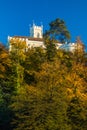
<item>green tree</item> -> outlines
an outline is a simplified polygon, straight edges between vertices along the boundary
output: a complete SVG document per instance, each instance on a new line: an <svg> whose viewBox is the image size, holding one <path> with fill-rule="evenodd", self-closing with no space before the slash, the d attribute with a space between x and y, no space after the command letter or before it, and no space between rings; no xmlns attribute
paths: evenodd
<svg viewBox="0 0 87 130"><path fill-rule="evenodd" d="M55 59L57 51L55 43L56 42L52 39L46 38L44 41L44 43L46 47L46 59L49 61L53 61Z"/></svg>
<svg viewBox="0 0 87 130"><path fill-rule="evenodd" d="M63 43L64 43L68 40L70 40L70 35L69 31L68 31L66 26L64 20L62 20L58 18L56 19L49 24L50 28L47 32L46 30L45 37L50 36L50 38L58 40Z"/></svg>
<svg viewBox="0 0 87 130"><path fill-rule="evenodd" d="M16 81L16 88L18 89L23 82L24 77L23 76L24 69L22 65L24 63L26 55L25 54L27 48L26 43L26 41L23 41L18 38L13 39L15 38L11 39L9 42L11 50L10 51L10 57L13 68L14 74L15 72L15 77L14 77Z"/></svg>
<svg viewBox="0 0 87 130"><path fill-rule="evenodd" d="M5 130L7 129L10 130L10 126L11 116L12 118L11 114L11 110L9 109L9 105L11 102L11 96L12 96L14 92L12 91L14 91L14 87L11 76L12 75L11 71L12 73L11 66L11 61L10 59L8 50L2 45L0 45L0 129Z"/></svg>
<svg viewBox="0 0 87 130"><path fill-rule="evenodd" d="M35 73L35 72L39 72L41 69L41 64L45 62L46 58L45 57L45 53L44 49L40 48L31 48L33 49L28 49L27 53L26 51L26 56L25 61L23 65L24 69L24 79L27 84L29 84L29 85L34 83L35 81L35 75L34 77Z"/></svg>
<svg viewBox="0 0 87 130"><path fill-rule="evenodd" d="M67 106L68 102L67 97L67 92L64 85L64 77L61 75L66 75L66 68L60 66L59 62L56 61L55 63L50 63L44 62L46 63L41 64L41 68L39 72L37 71L36 70L35 76L36 82L32 85L30 86L26 85L23 87L21 87L19 92L18 95L13 97L13 103L11 106L15 115L14 119L13 120L14 130L35 130L56 130L60 129L60 130L64 129L66 130L70 130L70 126L68 125L67 118ZM63 68L63 71L60 71L62 70ZM58 68L61 68L61 70L60 69Z"/></svg>

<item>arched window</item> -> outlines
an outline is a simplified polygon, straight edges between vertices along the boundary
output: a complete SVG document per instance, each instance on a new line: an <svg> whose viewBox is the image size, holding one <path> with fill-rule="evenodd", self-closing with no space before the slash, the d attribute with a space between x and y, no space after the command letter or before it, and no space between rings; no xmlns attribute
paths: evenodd
<svg viewBox="0 0 87 130"><path fill-rule="evenodd" d="M37 38L40 38L40 33L37 33Z"/></svg>

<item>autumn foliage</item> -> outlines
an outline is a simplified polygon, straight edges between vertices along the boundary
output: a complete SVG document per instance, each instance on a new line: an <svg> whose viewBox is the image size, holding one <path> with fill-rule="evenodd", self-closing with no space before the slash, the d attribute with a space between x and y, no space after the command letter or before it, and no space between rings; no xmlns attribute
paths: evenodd
<svg viewBox="0 0 87 130"><path fill-rule="evenodd" d="M27 51L22 50L24 46L25 48L25 43L11 41L14 47L13 51L8 51L4 46L0 45L0 130L87 130L87 68L86 64L87 60L87 56L86 52L78 52L73 53L60 50L56 50L55 46L52 43L52 41L47 41L47 47L45 50L41 48L35 48L27 49Z"/></svg>

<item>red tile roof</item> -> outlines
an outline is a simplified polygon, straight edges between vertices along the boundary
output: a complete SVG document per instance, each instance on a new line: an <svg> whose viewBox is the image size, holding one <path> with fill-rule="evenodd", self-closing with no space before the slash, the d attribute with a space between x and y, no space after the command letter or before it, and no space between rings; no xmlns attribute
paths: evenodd
<svg viewBox="0 0 87 130"><path fill-rule="evenodd" d="M22 38L34 41L43 41L43 38L35 38L27 36L13 36L13 38Z"/></svg>

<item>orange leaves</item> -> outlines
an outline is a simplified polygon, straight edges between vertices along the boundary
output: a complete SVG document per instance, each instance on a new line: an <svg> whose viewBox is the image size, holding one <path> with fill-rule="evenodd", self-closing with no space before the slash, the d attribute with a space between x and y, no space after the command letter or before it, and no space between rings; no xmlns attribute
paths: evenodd
<svg viewBox="0 0 87 130"><path fill-rule="evenodd" d="M73 64L72 69L70 70L66 76L66 80L65 78L67 85L67 92L70 99L71 99L76 96L77 97L84 102L84 100L87 100L87 93L85 93L85 92L87 88L86 85L87 87L87 82L85 80L86 76L85 72L86 72L84 69L83 65L79 64Z"/></svg>
<svg viewBox="0 0 87 130"><path fill-rule="evenodd" d="M4 72L5 71L5 67L0 63L0 71Z"/></svg>
<svg viewBox="0 0 87 130"><path fill-rule="evenodd" d="M8 57L8 54L4 52L5 53L0 54L0 58L4 59Z"/></svg>
<svg viewBox="0 0 87 130"><path fill-rule="evenodd" d="M4 78L3 72L4 74L5 72L5 68L0 62L0 78Z"/></svg>
<svg viewBox="0 0 87 130"><path fill-rule="evenodd" d="M5 47L4 46L0 44L0 78L4 78L5 76L6 71L7 67L10 67L10 61L9 54Z"/></svg>

